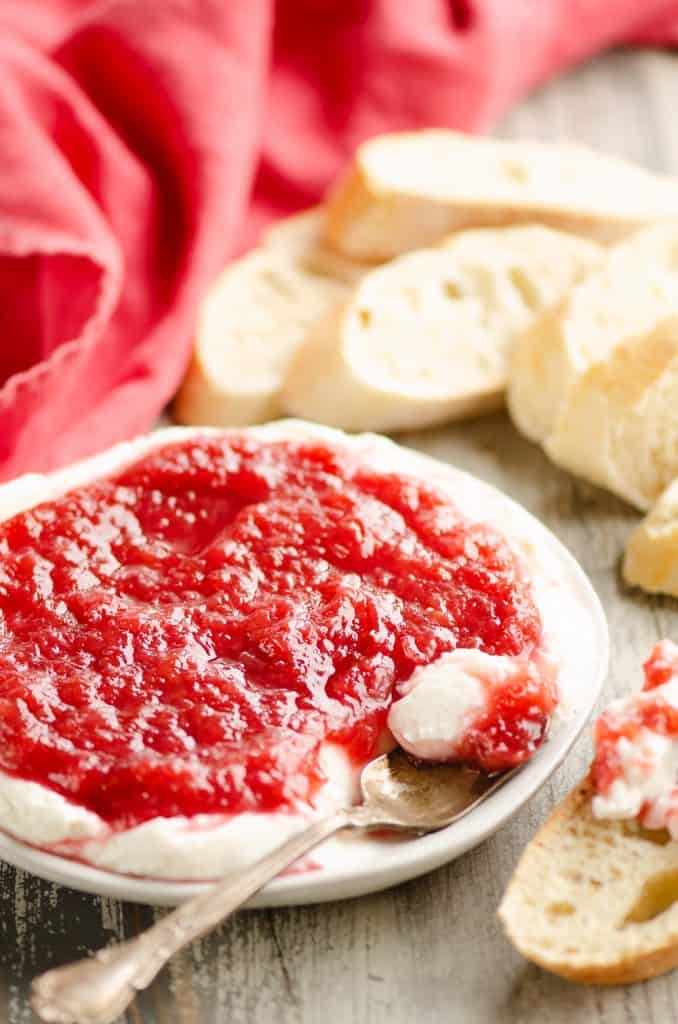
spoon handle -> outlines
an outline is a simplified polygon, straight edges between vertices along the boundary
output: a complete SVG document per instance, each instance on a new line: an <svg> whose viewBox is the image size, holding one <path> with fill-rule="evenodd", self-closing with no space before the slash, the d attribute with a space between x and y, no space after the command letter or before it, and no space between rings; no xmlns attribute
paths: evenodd
<svg viewBox="0 0 678 1024"><path fill-rule="evenodd" d="M268 882L306 852L338 830L363 822L353 809L342 809L328 817L314 821L235 877L228 878L183 904L145 931L125 942L107 947L93 956L47 972L33 981L31 1003L39 1019L52 1024L111 1024L133 1000L136 992L147 987L173 954L191 941L201 936L225 919Z"/></svg>

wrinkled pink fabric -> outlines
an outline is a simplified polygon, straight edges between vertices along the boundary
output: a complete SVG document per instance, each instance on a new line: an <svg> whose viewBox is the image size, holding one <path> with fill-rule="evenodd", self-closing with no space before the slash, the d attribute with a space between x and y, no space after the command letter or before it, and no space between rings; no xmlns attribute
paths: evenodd
<svg viewBox="0 0 678 1024"><path fill-rule="evenodd" d="M358 142L377 132L435 124L482 132L537 82L607 46L630 42L671 45L678 42L678 1L654 0L472 0L277 0L2 0L0 14L0 479L64 464L148 428L178 386L189 355L196 305L214 273L270 219L316 201Z"/></svg>

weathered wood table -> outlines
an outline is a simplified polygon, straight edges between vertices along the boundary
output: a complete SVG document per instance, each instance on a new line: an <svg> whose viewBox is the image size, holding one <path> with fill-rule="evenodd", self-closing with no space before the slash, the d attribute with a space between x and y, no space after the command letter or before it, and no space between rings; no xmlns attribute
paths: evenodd
<svg viewBox="0 0 678 1024"><path fill-rule="evenodd" d="M643 1024L678 1019L678 973L635 987L599 990L569 985L523 962L502 937L494 913L505 883L522 848L550 808L584 770L591 750L584 737L551 782L495 837L448 867L391 891L342 903L241 914L179 957L127 1013L128 1024L317 1024L411 1024L415 1022L567 1024ZM503 414L458 427L407 436L407 444L457 464L500 486L538 516L561 538L586 569L605 606L612 634L612 662L606 697L638 685L640 664L654 640L669 633L678 638L678 603L629 592L620 581L618 567L623 541L638 518L628 506L552 467L537 449L519 437ZM649 53L612 53L537 94L500 127L504 135L578 139L660 168L678 170L678 56ZM113 939L131 935L154 920L153 909L77 894L0 865L0 1023L23 1024L32 1018L26 999L28 982L35 973L78 956Z"/></svg>

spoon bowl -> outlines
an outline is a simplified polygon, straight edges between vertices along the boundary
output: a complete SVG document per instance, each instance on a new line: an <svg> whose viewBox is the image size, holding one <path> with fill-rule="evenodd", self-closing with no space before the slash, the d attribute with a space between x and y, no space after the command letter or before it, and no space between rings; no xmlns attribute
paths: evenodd
<svg viewBox="0 0 678 1024"><path fill-rule="evenodd" d="M446 827L473 808L519 771L521 766L502 772L489 774L457 764L447 763L428 764L414 761L399 748L371 761L363 770L361 778L362 805L356 810L357 824L366 827L388 827L425 833Z"/></svg>

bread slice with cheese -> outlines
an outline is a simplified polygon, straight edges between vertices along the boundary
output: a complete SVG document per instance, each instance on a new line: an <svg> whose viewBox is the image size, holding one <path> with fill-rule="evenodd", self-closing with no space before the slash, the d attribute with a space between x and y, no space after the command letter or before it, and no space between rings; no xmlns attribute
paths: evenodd
<svg viewBox="0 0 678 1024"><path fill-rule="evenodd" d="M192 425L243 426L278 417L281 413L280 390L289 363L310 325L349 293L351 283L359 279L365 268L332 252L322 243L322 210L315 209L280 222L265 234L259 247L228 266L215 281L199 308L193 357L174 406L174 417L181 423Z"/></svg>
<svg viewBox="0 0 678 1024"><path fill-rule="evenodd" d="M365 275L344 302L316 323L293 358L282 392L286 412L350 430L394 431L418 428L487 411L501 404L506 383L508 354L514 337L542 310L559 301L574 284L601 261L603 251L595 243L538 225L495 230L487 229L458 233L439 248L409 253Z"/></svg>
<svg viewBox="0 0 678 1024"><path fill-rule="evenodd" d="M646 831L635 823L594 819L592 811L593 784L588 777L566 797L526 847L508 886L499 909L499 917L509 939L526 958L563 977L584 983L614 985L644 980L678 966L678 866L678 845L663 831Z"/></svg>
<svg viewBox="0 0 678 1024"><path fill-rule="evenodd" d="M362 144L343 178L327 198L326 238L343 254L359 260L387 260L406 251L433 245L450 232L468 228L534 222L583 235L604 243L614 242L647 223L678 214L678 181L651 172L631 163L576 145L488 139L440 129L378 136Z"/></svg>
<svg viewBox="0 0 678 1024"><path fill-rule="evenodd" d="M623 576L629 584L638 586L651 593L661 593L678 597L678 476L663 493L645 518L628 539L623 564ZM678 444L678 437L674 434L674 445Z"/></svg>

